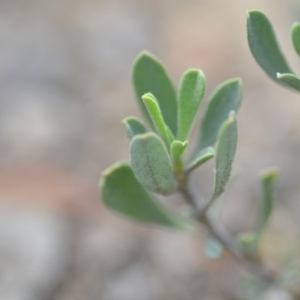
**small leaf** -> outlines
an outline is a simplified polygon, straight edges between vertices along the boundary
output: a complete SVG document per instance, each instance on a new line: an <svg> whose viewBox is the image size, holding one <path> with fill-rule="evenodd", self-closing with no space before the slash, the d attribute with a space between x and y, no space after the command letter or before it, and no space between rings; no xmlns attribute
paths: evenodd
<svg viewBox="0 0 300 300"><path fill-rule="evenodd" d="M183 154L188 144L188 142L187 141L183 142L182 142L178 140L174 140L171 145L171 152L174 158L175 157L181 157Z"/></svg>
<svg viewBox="0 0 300 300"><path fill-rule="evenodd" d="M174 140L172 143L170 148L172 157L173 159L174 167L174 171L175 173L179 173L182 172L183 168L182 156L188 144L188 141L182 142L178 140Z"/></svg>
<svg viewBox="0 0 300 300"><path fill-rule="evenodd" d="M193 156L193 160L200 154L197 154L205 148L214 146L217 140L218 133L222 125L227 118L230 111L237 111L240 105L242 96L242 84L240 79L231 79L233 80L226 81L216 88L210 99L208 106L201 124L200 133L195 152Z"/></svg>
<svg viewBox="0 0 300 300"><path fill-rule="evenodd" d="M261 204L260 209L260 216L258 224L257 235L259 236L263 232L271 214L273 209L274 203L273 195L275 182L278 176L279 171L275 168L271 168L271 169L264 171L261 178L262 182L263 190L263 195Z"/></svg>
<svg viewBox="0 0 300 300"><path fill-rule="evenodd" d="M230 177L233 162L236 150L237 142L237 124L234 112L231 112L229 117L227 121L225 121L221 128L218 140L218 143L216 155L216 172L215 179L214 198L218 198L224 191L227 183Z"/></svg>
<svg viewBox="0 0 300 300"><path fill-rule="evenodd" d="M156 98L150 93L146 93L142 98L147 109L152 120L152 122L155 128L157 133L161 136L165 143L168 148L174 139L174 138L171 133L164 120L158 103Z"/></svg>
<svg viewBox="0 0 300 300"><path fill-rule="evenodd" d="M260 11L253 10L247 12L247 23L248 41L250 49L253 55L257 62L271 78L277 82L281 83L276 76L277 72L282 73L293 73L287 63L283 55L279 46L271 24L266 15Z"/></svg>
<svg viewBox="0 0 300 300"><path fill-rule="evenodd" d="M299 57L300 55L300 23L294 23L291 30L291 34L293 45L295 50Z"/></svg>
<svg viewBox="0 0 300 300"><path fill-rule="evenodd" d="M142 96L147 93L151 93L155 95L158 101L164 120L174 135L175 137L177 133L177 106L176 93L172 83L164 67L158 59L148 52L144 51L137 58L133 66L133 81L136 94L138 100L142 110L149 122L151 122L151 119L145 106L142 100Z"/></svg>
<svg viewBox="0 0 300 300"><path fill-rule="evenodd" d="M249 257L251 257L255 256L257 252L256 237L254 233L252 232L248 232L250 233L244 233L240 234L238 238L238 242L240 246L241 250L243 254Z"/></svg>
<svg viewBox="0 0 300 300"><path fill-rule="evenodd" d="M277 78L284 83L290 87L297 91L300 91L300 79L296 76L292 74L283 74L277 73Z"/></svg>
<svg viewBox="0 0 300 300"><path fill-rule="evenodd" d="M179 229L184 227L181 220L170 213L151 195L144 189L136 179L131 168L127 164L117 163L103 173L103 177L100 183L102 198L106 206L115 211L132 219L143 223L160 225Z"/></svg>
<svg viewBox="0 0 300 300"><path fill-rule="evenodd" d="M147 131L144 125L138 118L132 117L127 117L122 121L127 131L128 135L128 136L131 140L135 135L140 134L146 133Z"/></svg>
<svg viewBox="0 0 300 300"><path fill-rule="evenodd" d="M187 164L186 168L186 172L188 173L190 172L207 161L208 160L214 157L214 150L212 147L208 147L199 152L198 156L196 156L194 160Z"/></svg>
<svg viewBox="0 0 300 300"><path fill-rule="evenodd" d="M221 258L223 254L224 250L222 244L212 237L208 237L207 242L206 240L204 251L205 249L205 255L208 259L215 260Z"/></svg>
<svg viewBox="0 0 300 300"><path fill-rule="evenodd" d="M164 144L160 138L153 133L148 133L135 136L132 140L130 149L131 159L131 165L134 173L137 179L140 183L151 191L163 194L168 194L174 191L175 183L171 160Z"/></svg>
<svg viewBox="0 0 300 300"><path fill-rule="evenodd" d="M183 74L180 85L179 94L178 117L178 139L182 141L186 139L188 135L197 113L201 102L204 96L206 88L206 80L202 70L190 69Z"/></svg>
<svg viewBox="0 0 300 300"><path fill-rule="evenodd" d="M214 192L210 199L205 206L202 211L202 215L208 212L208 210L223 193L225 189L230 178L233 160L235 155L237 143L237 124L234 111L232 111L229 115L228 119L222 124L218 137L218 142L216 154L216 160L215 181Z"/></svg>

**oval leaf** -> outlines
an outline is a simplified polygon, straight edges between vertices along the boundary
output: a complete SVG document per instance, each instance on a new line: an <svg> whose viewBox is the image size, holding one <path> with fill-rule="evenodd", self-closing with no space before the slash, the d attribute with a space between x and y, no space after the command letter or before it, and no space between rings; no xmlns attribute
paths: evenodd
<svg viewBox="0 0 300 300"><path fill-rule="evenodd" d="M142 96L147 93L153 93L158 100L158 101L164 120L174 135L176 136L177 126L177 106L176 93L172 83L163 65L159 60L149 53L144 51L137 58L133 66L133 82L137 98L142 110L149 122L151 122L151 119L145 106L142 100Z"/></svg>
<svg viewBox="0 0 300 300"><path fill-rule="evenodd" d="M216 155L216 170L215 179L214 198L218 198L224 191L227 183L230 177L232 166L233 160L235 155L237 143L237 124L234 112L232 112L227 120L223 124L219 134L217 150Z"/></svg>
<svg viewBox="0 0 300 300"><path fill-rule="evenodd" d="M140 183L151 191L163 194L168 194L174 191L175 183L171 160L164 144L160 138L153 133L145 133L147 134L138 135L133 138L130 149L132 169L137 179Z"/></svg>
<svg viewBox="0 0 300 300"><path fill-rule="evenodd" d="M266 15L260 11L253 10L247 12L247 25L248 41L250 49L253 55L257 62L271 78L277 82L281 83L276 76L277 72L282 73L293 73L287 63L283 55L279 46L271 24Z"/></svg>
<svg viewBox="0 0 300 300"><path fill-rule="evenodd" d="M103 173L103 177L100 184L102 198L106 206L113 210L134 220L148 224L153 224L175 228L183 228L183 225L180 219L171 214L152 196L144 189L136 179L131 168L127 164L117 163Z"/></svg>
<svg viewBox="0 0 300 300"><path fill-rule="evenodd" d="M178 139L182 141L186 140L199 108L199 106L204 96L206 88L206 80L202 70L190 69L183 74L180 85L179 94L178 117Z"/></svg>
<svg viewBox="0 0 300 300"><path fill-rule="evenodd" d="M192 160L196 158L202 150L208 147L212 147L215 145L220 128L224 122L228 117L230 111L237 111L240 105L242 97L242 84L240 79L231 79L233 80L226 81L216 88L210 99L208 106L201 124L200 132L199 137L194 154Z"/></svg>
<svg viewBox="0 0 300 300"><path fill-rule="evenodd" d="M300 23L294 23L291 30L291 34L293 45L295 50L299 57L300 55Z"/></svg>
<svg viewBox="0 0 300 300"><path fill-rule="evenodd" d="M296 76L292 74L283 74L277 73L277 78L288 86L297 91L300 91L300 79Z"/></svg>
<svg viewBox="0 0 300 300"><path fill-rule="evenodd" d="M233 160L235 155L237 143L237 124L234 111L232 111L229 116L229 117L223 124L220 130L218 137L218 142L216 154L216 160L215 181L214 192L210 199L205 205L201 212L201 216L205 215L211 206L218 200L225 190L225 189L230 178Z"/></svg>
<svg viewBox="0 0 300 300"><path fill-rule="evenodd" d="M129 138L132 139L135 135L140 134L146 133L147 131L144 125L138 118L132 117L127 117L122 121L125 126Z"/></svg>

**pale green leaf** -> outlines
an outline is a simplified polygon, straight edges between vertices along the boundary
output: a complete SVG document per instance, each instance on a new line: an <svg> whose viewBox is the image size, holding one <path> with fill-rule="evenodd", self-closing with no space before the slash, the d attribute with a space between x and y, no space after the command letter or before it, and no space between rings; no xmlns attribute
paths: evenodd
<svg viewBox="0 0 300 300"><path fill-rule="evenodd" d="M291 30L291 34L293 45L295 50L299 57L300 55L300 23L294 23Z"/></svg>
<svg viewBox="0 0 300 300"><path fill-rule="evenodd" d="M255 10L247 11L247 23L248 41L250 49L253 55L257 62L270 77L277 82L282 83L282 82L278 80L276 76L277 72L282 73L293 73L288 65L282 52L279 46L271 24L269 20L263 12Z"/></svg>
<svg viewBox="0 0 300 300"><path fill-rule="evenodd" d="M104 201L105 205L114 211L132 219L147 224L152 224L174 228L183 228L183 224L180 219L172 214L165 208L151 195L142 187L135 177L131 168L127 164L121 163L117 163L104 172L100 185L101 192L103 201Z"/></svg>
<svg viewBox="0 0 300 300"><path fill-rule="evenodd" d="M274 202L274 189L276 180L278 176L279 172L277 168L271 168L269 169L264 171L261 177L263 193L262 199L260 207L260 217L259 219L257 233L258 231L258 236L263 232L273 210Z"/></svg>
<svg viewBox="0 0 300 300"><path fill-rule="evenodd" d="M147 93L152 93L157 98L164 120L174 135L175 137L177 133L177 104L176 93L172 83L163 65L158 59L148 52L144 51L137 58L133 66L133 82L137 98L143 112L148 120L151 122L151 119L145 106L142 100L142 96Z"/></svg>
<svg viewBox="0 0 300 300"><path fill-rule="evenodd" d="M188 144L188 141L182 142L178 140L174 140L171 145L170 150L173 160L174 167L174 171L175 173L179 173L183 171L183 165L182 156Z"/></svg>
<svg viewBox="0 0 300 300"><path fill-rule="evenodd" d="M292 74L283 74L277 73L277 78L288 86L297 91L300 91L300 79L296 76Z"/></svg>
<svg viewBox="0 0 300 300"><path fill-rule="evenodd" d="M142 98L150 116L153 124L156 131L161 137L164 141L168 148L174 139L174 138L172 134L167 125L166 125L164 120L158 103L156 98L155 98L153 94L149 93L148 93L142 96Z"/></svg>
<svg viewBox="0 0 300 300"><path fill-rule="evenodd" d="M208 147L212 147L215 145L220 128L224 122L228 117L229 111L237 111L240 105L242 97L242 84L240 79L231 79L233 80L226 81L216 88L210 99L208 106L201 124L200 132L199 137L193 157L193 161L198 154L199 156L199 152Z"/></svg>
<svg viewBox="0 0 300 300"><path fill-rule="evenodd" d="M202 215L208 212L209 208L218 200L225 190L231 174L232 165L234 158L236 150L237 142L237 124L234 111L232 111L229 116L227 120L222 124L218 137L218 141L216 155L215 183L214 188L213 194L210 199L206 204L202 211Z"/></svg>
<svg viewBox="0 0 300 300"><path fill-rule="evenodd" d="M187 165L185 169L185 170L188 174L190 172L207 161L208 160L214 157L214 149L211 147L207 147L198 153L198 155L189 163Z"/></svg>
<svg viewBox="0 0 300 300"><path fill-rule="evenodd" d="M239 234L238 238L238 242L240 247L243 254L249 257L252 257L256 255L257 251L257 246L256 235L252 232L246 232L248 233L243 233Z"/></svg>
<svg viewBox="0 0 300 300"><path fill-rule="evenodd" d="M147 131L144 125L138 118L132 117L127 117L122 121L127 131L128 136L131 140L135 135L146 133Z"/></svg>
<svg viewBox="0 0 300 300"><path fill-rule="evenodd" d="M201 102L204 96L206 88L206 80L202 70L190 69L184 73L180 83L178 109L178 140L184 141L187 137L191 128L199 108Z"/></svg>
<svg viewBox="0 0 300 300"><path fill-rule="evenodd" d="M235 114L231 111L229 118L224 123L221 128L218 140L218 143L216 155L216 169L215 180L214 197L216 198L221 195L224 191L227 183L230 177L233 162L236 150L237 144L237 124Z"/></svg>
<svg viewBox="0 0 300 300"><path fill-rule="evenodd" d="M153 192L164 194L168 194L174 191L175 186L175 182L171 160L167 150L162 140L154 133L147 133L135 136L132 140L130 148L131 160L131 164L134 174L139 182Z"/></svg>

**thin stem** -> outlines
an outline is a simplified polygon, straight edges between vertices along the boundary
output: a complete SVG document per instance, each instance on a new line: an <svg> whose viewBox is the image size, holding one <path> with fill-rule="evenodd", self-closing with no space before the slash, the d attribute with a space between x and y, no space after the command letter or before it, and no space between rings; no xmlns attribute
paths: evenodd
<svg viewBox="0 0 300 300"><path fill-rule="evenodd" d="M228 251L239 263L245 266L252 273L256 276L259 276L261 279L270 284L274 284L277 280L276 276L264 267L258 260L244 255L235 239L232 235L216 222L211 219L207 214L207 210L203 211L197 198L191 193L190 189L185 186L181 186L179 190L182 195L187 202L193 206L196 212L195 214L196 218L200 223L204 224L209 231Z"/></svg>

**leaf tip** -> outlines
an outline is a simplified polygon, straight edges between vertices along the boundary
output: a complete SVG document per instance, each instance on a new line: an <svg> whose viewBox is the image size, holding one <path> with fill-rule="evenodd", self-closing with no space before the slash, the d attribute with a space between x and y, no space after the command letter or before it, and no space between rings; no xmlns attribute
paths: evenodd
<svg viewBox="0 0 300 300"><path fill-rule="evenodd" d="M146 101L154 101L155 99L154 95L151 93L149 92L147 93L142 96L142 100L145 102Z"/></svg>
<svg viewBox="0 0 300 300"><path fill-rule="evenodd" d="M271 167L271 168L266 169L262 171L261 172L260 176L263 181L273 180L277 178L279 175L279 168L275 167Z"/></svg>
<svg viewBox="0 0 300 300"><path fill-rule="evenodd" d="M158 59L150 52L146 50L144 50L139 53L139 54L135 59L133 65L135 70L135 66L136 66L141 62L147 60L158 61Z"/></svg>

